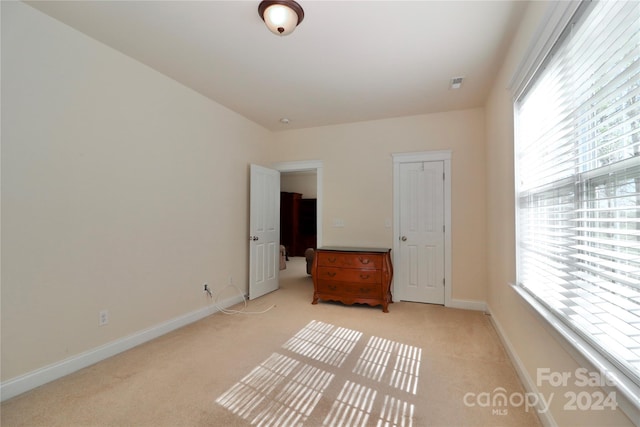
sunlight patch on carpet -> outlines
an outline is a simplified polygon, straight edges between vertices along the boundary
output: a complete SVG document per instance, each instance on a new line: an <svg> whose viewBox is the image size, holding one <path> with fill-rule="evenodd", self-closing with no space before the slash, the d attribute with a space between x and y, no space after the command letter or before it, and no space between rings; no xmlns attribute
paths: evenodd
<svg viewBox="0 0 640 427"><path fill-rule="evenodd" d="M329 427L356 427L370 425L381 427L413 427L415 405L402 398L410 399L417 394L422 349L379 337L371 336L359 356L350 357L364 333L357 331L313 320L281 346L289 352L287 356L277 353L273 354L218 398L216 402L252 425L268 427L303 426L324 395L333 404L324 418L323 425ZM325 394L333 379L343 386L336 397ZM390 387L395 388L401 397L388 395L394 391ZM348 360L347 367L342 365ZM334 394L338 388L332 388ZM382 391L385 386L387 393Z"/></svg>
<svg viewBox="0 0 640 427"><path fill-rule="evenodd" d="M366 426L371 412L373 402L374 402L377 392L372 389L347 380L329 412L323 423L324 426L348 426L353 427Z"/></svg>
<svg viewBox="0 0 640 427"><path fill-rule="evenodd" d="M385 372L390 357L397 343L392 341L377 337L371 337L365 349L359 359L353 371L354 373L371 379L377 381L381 380Z"/></svg>
<svg viewBox="0 0 640 427"><path fill-rule="evenodd" d="M384 404L376 427L413 427L414 405L387 395L385 395Z"/></svg>
<svg viewBox="0 0 640 427"><path fill-rule="evenodd" d="M287 342L283 346L283 348L306 357L334 366L340 367L349 355L362 335L362 333L357 331L317 321L312 321Z"/></svg>
<svg viewBox="0 0 640 427"><path fill-rule="evenodd" d="M354 373L375 381L382 381L390 360L393 361L393 368L388 384L394 387L415 395L417 391L418 380L422 351L422 349L374 336L370 338L366 347L359 358L357 363L353 370Z"/></svg>
<svg viewBox="0 0 640 427"><path fill-rule="evenodd" d="M393 370L393 373L389 385L400 389L415 395L417 392L418 378L420 367L422 352L420 348L403 344L397 343L397 356Z"/></svg>
<svg viewBox="0 0 640 427"><path fill-rule="evenodd" d="M308 417L315 407L322 394L333 378L333 374L282 355L275 353L264 362L217 399L217 403L254 425L265 426L288 426L301 425Z"/></svg>

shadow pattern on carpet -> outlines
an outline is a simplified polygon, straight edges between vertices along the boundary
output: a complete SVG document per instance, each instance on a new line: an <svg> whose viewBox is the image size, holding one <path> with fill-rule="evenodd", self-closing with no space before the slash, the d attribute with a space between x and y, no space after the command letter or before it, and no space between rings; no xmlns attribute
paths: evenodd
<svg viewBox="0 0 640 427"><path fill-rule="evenodd" d="M352 427L370 425L389 427L413 426L415 405L412 401L418 390L419 377L422 349L371 335L367 340L362 332L318 321L312 320L282 346L282 352L272 354L217 399L216 403L252 425L263 426L302 426L313 417L315 421L322 420L322 426Z"/></svg>

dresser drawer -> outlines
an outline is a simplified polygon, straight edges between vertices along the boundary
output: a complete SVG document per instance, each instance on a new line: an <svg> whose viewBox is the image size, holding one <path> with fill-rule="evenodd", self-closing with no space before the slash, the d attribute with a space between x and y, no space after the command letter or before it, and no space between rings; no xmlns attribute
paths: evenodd
<svg viewBox="0 0 640 427"><path fill-rule="evenodd" d="M342 269L334 267L318 267L317 270L318 279L345 282L374 283L381 283L381 270L347 269Z"/></svg>
<svg viewBox="0 0 640 427"><path fill-rule="evenodd" d="M377 254L356 254L342 253L320 252L317 254L318 260L318 266L323 267L359 268L376 269L382 269L382 256Z"/></svg>
<svg viewBox="0 0 640 427"><path fill-rule="evenodd" d="M318 294L341 296L358 297L362 299L372 298L375 299L380 299L382 296L382 288L381 284L361 283L350 283L322 280L318 280L317 290Z"/></svg>

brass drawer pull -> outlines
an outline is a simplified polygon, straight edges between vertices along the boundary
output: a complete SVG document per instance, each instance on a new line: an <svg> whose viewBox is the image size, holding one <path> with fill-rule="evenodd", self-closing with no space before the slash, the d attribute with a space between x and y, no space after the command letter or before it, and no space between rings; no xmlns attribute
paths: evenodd
<svg viewBox="0 0 640 427"><path fill-rule="evenodd" d="M333 291L337 290L337 286L335 285L328 285L328 288Z"/></svg>
<svg viewBox="0 0 640 427"><path fill-rule="evenodd" d="M370 263L370 259L366 258L359 257L359 259L360 263L365 264L365 265Z"/></svg>
<svg viewBox="0 0 640 427"><path fill-rule="evenodd" d="M336 276L336 272L334 272L330 271L326 273L329 277L334 277Z"/></svg>
<svg viewBox="0 0 640 427"><path fill-rule="evenodd" d="M368 274L360 274L360 278L364 280L369 279L370 275Z"/></svg>
<svg viewBox="0 0 640 427"><path fill-rule="evenodd" d="M334 263L338 260L337 259L336 257L330 257L332 258L327 258L328 261L332 263Z"/></svg>

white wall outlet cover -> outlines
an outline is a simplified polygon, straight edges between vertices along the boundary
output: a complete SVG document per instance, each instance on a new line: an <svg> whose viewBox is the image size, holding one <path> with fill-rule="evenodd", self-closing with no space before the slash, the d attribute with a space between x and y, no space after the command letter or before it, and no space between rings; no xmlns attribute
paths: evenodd
<svg viewBox="0 0 640 427"><path fill-rule="evenodd" d="M99 326L103 326L108 324L109 320L109 314L108 310L101 310L99 313Z"/></svg>

